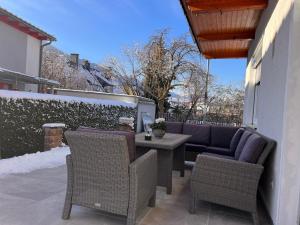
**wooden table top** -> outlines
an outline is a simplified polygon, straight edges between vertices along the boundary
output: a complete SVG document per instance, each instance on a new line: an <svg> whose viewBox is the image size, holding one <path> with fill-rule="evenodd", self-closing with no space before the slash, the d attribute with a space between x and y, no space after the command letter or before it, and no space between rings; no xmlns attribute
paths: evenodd
<svg viewBox="0 0 300 225"><path fill-rule="evenodd" d="M140 133L135 135L135 143L137 147L146 147L160 149L173 150L175 149L186 142L191 136L192 135L187 135L170 133L166 133L163 138L160 139L153 136L152 134L152 140L150 141L145 140L145 133Z"/></svg>

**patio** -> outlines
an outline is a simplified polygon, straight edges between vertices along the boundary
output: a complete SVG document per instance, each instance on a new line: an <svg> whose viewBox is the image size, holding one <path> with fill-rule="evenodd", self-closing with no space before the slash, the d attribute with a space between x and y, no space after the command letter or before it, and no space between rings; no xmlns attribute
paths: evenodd
<svg viewBox="0 0 300 225"><path fill-rule="evenodd" d="M27 174L15 174L0 178L0 183L5 185L0 185L0 209L1 213L0 220L0 225L46 225L57 225L61 224L76 225L83 224L94 225L117 225L126 224L125 218L82 207L74 206L72 211L70 220L62 220L61 217L65 194L67 170L65 165L50 169L44 169L36 170ZM174 186L172 195L167 195L164 188L157 187L157 202L156 207L145 211L138 221L140 225L224 225L249 225L253 223L250 214L237 210L217 205L199 201L197 213L194 215L189 214L188 210L189 184L190 170L186 170L186 174L184 178L180 177L179 172L173 172L173 182ZM262 209L260 209L261 224L265 225L269 224Z"/></svg>

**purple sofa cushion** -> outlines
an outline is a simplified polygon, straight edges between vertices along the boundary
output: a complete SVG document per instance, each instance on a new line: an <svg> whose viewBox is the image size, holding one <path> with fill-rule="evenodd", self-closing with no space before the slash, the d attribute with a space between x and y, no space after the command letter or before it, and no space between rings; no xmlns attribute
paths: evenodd
<svg viewBox="0 0 300 225"><path fill-rule="evenodd" d="M79 127L76 131L91 132L104 134L115 135L122 135L126 137L128 148L128 153L130 162L133 162L136 158L136 154L135 137L135 133L133 132L127 131L109 130L102 130L97 128L83 127Z"/></svg>
<svg viewBox="0 0 300 225"><path fill-rule="evenodd" d="M192 135L192 136L188 141L189 143L205 145L209 145L210 141L210 126L204 125L185 124L183 126L183 134Z"/></svg>
<svg viewBox="0 0 300 225"><path fill-rule="evenodd" d="M166 132L169 133L173 133L180 134L182 133L183 123L184 122L166 122Z"/></svg>
<svg viewBox="0 0 300 225"><path fill-rule="evenodd" d="M243 135L244 131L244 128L239 128L234 135L230 143L230 150L233 154L235 152L240 140L242 135Z"/></svg>
<svg viewBox="0 0 300 225"><path fill-rule="evenodd" d="M212 153L204 152L206 153L201 153L204 155L218 158L227 159L234 160L234 157L233 156L223 155Z"/></svg>
<svg viewBox="0 0 300 225"><path fill-rule="evenodd" d="M252 134L252 132L245 130L242 135L238 144L236 148L235 155L236 156L234 156L236 160L238 160L240 156L244 146L247 140Z"/></svg>
<svg viewBox="0 0 300 225"><path fill-rule="evenodd" d="M226 148L229 148L232 139L238 129L237 127L221 126L211 126L211 139L210 146Z"/></svg>
<svg viewBox="0 0 300 225"><path fill-rule="evenodd" d="M266 144L267 143L265 139L256 134L252 134L248 139L245 144L241 154L238 160L241 161L251 163L257 163L257 161L263 150Z"/></svg>

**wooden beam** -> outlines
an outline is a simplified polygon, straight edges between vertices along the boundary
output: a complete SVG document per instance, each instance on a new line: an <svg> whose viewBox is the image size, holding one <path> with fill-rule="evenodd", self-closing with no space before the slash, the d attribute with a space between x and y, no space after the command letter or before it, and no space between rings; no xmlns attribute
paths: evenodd
<svg viewBox="0 0 300 225"><path fill-rule="evenodd" d="M230 11L249 10L249 9L256 10L262 10L268 7L268 0L187 0L187 4L189 9L193 12L200 13L210 12L223 11Z"/></svg>
<svg viewBox="0 0 300 225"><path fill-rule="evenodd" d="M238 50L231 50L233 51L227 50L222 50L210 52L209 51L201 53L208 59L213 59L230 58L246 58L248 55L248 50L246 49L242 49Z"/></svg>
<svg viewBox="0 0 300 225"><path fill-rule="evenodd" d="M250 31L237 32L213 33L204 33L197 35L197 38L201 41L212 41L229 40L242 40L249 39L247 40L254 39L255 37L255 30L248 30Z"/></svg>

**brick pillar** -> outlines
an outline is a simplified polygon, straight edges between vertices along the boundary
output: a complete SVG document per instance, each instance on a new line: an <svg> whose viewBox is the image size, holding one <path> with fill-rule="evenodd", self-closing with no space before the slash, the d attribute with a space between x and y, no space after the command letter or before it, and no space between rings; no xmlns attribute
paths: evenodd
<svg viewBox="0 0 300 225"><path fill-rule="evenodd" d="M45 136L44 137L44 151L49 150L52 148L59 147L62 145L63 129L64 127L65 129L65 124L59 123L47 123L49 124L44 124L43 127Z"/></svg>
<svg viewBox="0 0 300 225"><path fill-rule="evenodd" d="M130 125L126 124L119 124L119 130L122 131L133 131L133 129Z"/></svg>
<svg viewBox="0 0 300 225"><path fill-rule="evenodd" d="M119 130L124 131L132 131L134 130L133 126L134 128L134 118L120 117L119 120Z"/></svg>

